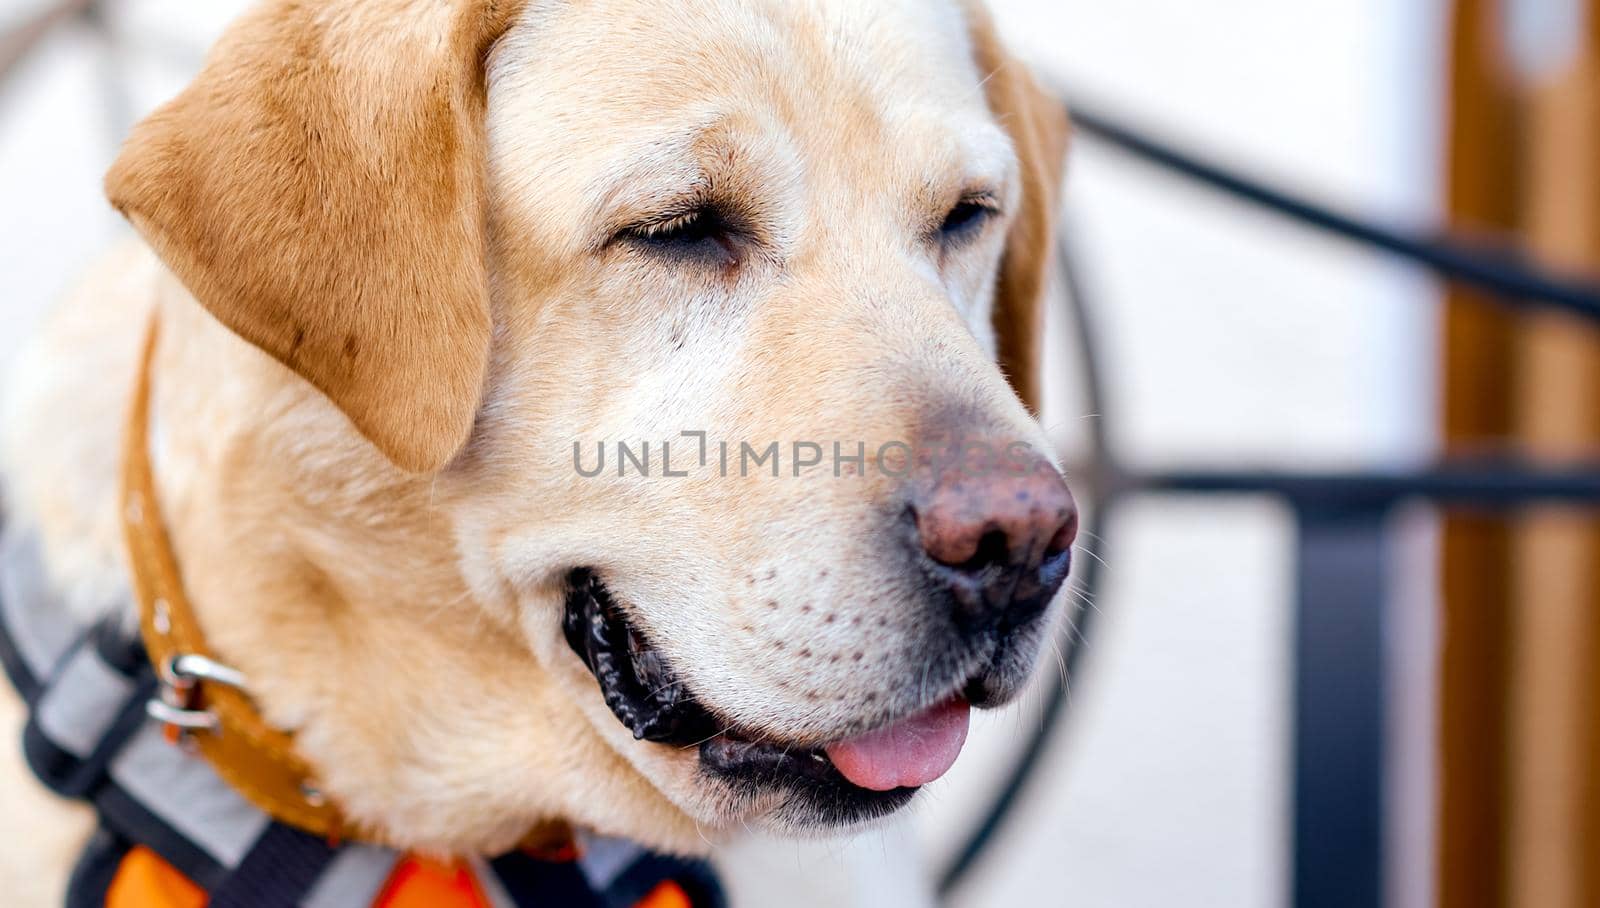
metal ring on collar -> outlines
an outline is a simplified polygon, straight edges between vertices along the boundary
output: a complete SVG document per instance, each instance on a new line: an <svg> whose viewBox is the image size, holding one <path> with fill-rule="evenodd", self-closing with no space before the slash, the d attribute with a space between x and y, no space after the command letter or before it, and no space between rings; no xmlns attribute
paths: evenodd
<svg viewBox="0 0 1600 908"><path fill-rule="evenodd" d="M146 711L149 716L167 726L185 731L215 731L220 727L220 722L216 715L208 711L182 709L157 698L152 698L146 702Z"/></svg>
<svg viewBox="0 0 1600 908"><path fill-rule="evenodd" d="M242 691L247 689L247 679L242 672L202 655L192 654L178 654L166 659L163 668L163 675L170 683L203 681L219 683Z"/></svg>

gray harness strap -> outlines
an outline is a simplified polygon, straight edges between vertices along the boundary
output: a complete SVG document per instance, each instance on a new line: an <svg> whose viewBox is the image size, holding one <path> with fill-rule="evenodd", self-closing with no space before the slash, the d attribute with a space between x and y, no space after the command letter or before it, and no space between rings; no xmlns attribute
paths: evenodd
<svg viewBox="0 0 1600 908"><path fill-rule="evenodd" d="M272 820L240 796L204 762L168 742L156 724L147 723L131 737L110 764L110 777L122 790L183 837L199 847L224 868L237 868Z"/></svg>
<svg viewBox="0 0 1600 908"><path fill-rule="evenodd" d="M400 856L392 850L364 844L355 844L342 849L307 893L302 903L305 908L344 908L372 904L376 893L381 892L399 862Z"/></svg>
<svg viewBox="0 0 1600 908"><path fill-rule="evenodd" d="M49 587L39 542L36 537L25 537L0 527L0 626L6 627L9 646L6 668L15 680L29 682L21 694L32 701L39 678L45 678L82 633L82 629L65 617L65 608Z"/></svg>
<svg viewBox="0 0 1600 908"><path fill-rule="evenodd" d="M136 681L108 667L87 637L82 637L52 674L33 707L33 719L39 729L51 742L80 759L87 759L109 732L122 707L135 692Z"/></svg>

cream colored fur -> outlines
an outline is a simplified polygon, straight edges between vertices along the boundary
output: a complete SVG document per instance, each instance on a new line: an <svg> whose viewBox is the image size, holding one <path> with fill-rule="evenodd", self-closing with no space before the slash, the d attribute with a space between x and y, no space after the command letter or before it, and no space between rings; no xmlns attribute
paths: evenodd
<svg viewBox="0 0 1600 908"><path fill-rule="evenodd" d="M884 554L880 515L894 488L886 477L578 479L572 444L670 439L687 429L750 442L914 439L938 413L958 409L987 431L1046 447L1045 440L996 365L995 276L1031 180L976 60L970 11L955 3L902 0L596 0L530 3L495 42L486 64L484 180L490 340L481 395L465 446L442 469L411 472L426 456L387 457L404 412L357 419L299 374L224 327L144 245L110 257L44 327L6 386L2 472L11 517L42 532L54 581L85 614L104 606L124 584L115 508L118 435L143 325L158 315L154 447L160 492L191 596L215 649L246 672L270 721L297 732L300 748L349 815L403 847L453 854L505 850L534 823L557 818L664 849L695 852L749 823L783 820L778 801L738 796L698 776L695 753L632 741L560 635L561 579L574 566L595 567L700 695L724 715L791 741L833 740L915 706L926 655L911 582ZM732 271L708 271L607 242L618 226L705 179L751 206L761 245ZM8 748L0 761L0 889L48 904L87 828L84 814L40 795ZM1005 214L967 247L943 251L928 242L928 228L971 186L993 189ZM8 692L0 707L7 735L20 721Z"/></svg>

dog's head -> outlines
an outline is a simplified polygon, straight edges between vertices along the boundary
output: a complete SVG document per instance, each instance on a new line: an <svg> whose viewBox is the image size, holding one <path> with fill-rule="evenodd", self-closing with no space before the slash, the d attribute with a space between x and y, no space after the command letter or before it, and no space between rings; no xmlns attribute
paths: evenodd
<svg viewBox="0 0 1600 908"><path fill-rule="evenodd" d="M522 652L573 705L571 736L597 738L687 815L712 828L760 818L798 826L850 822L886 813L950 765L965 733L967 707L1001 704L1018 692L1036 658L1070 554L1076 515L1026 404L1036 403L1043 278L1066 128L1064 116L999 45L984 11L966 0L611 0L534 2L365 0L318 4L271 0L232 30L194 85L139 127L107 181L111 197L212 315L312 383L394 467L426 483L431 517L447 528L468 607L492 616L480 633L520 637ZM516 710L519 692L485 684L493 709ZM531 744L508 739L473 744L511 752Z"/></svg>

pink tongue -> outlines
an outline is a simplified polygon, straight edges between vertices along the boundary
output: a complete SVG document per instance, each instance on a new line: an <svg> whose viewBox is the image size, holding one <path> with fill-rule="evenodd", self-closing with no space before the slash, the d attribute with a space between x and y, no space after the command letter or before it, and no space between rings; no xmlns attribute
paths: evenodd
<svg viewBox="0 0 1600 908"><path fill-rule="evenodd" d="M944 775L956 761L967 736L970 708L965 700L957 698L889 726L825 747L827 755L845 778L858 787L878 791L921 786Z"/></svg>

